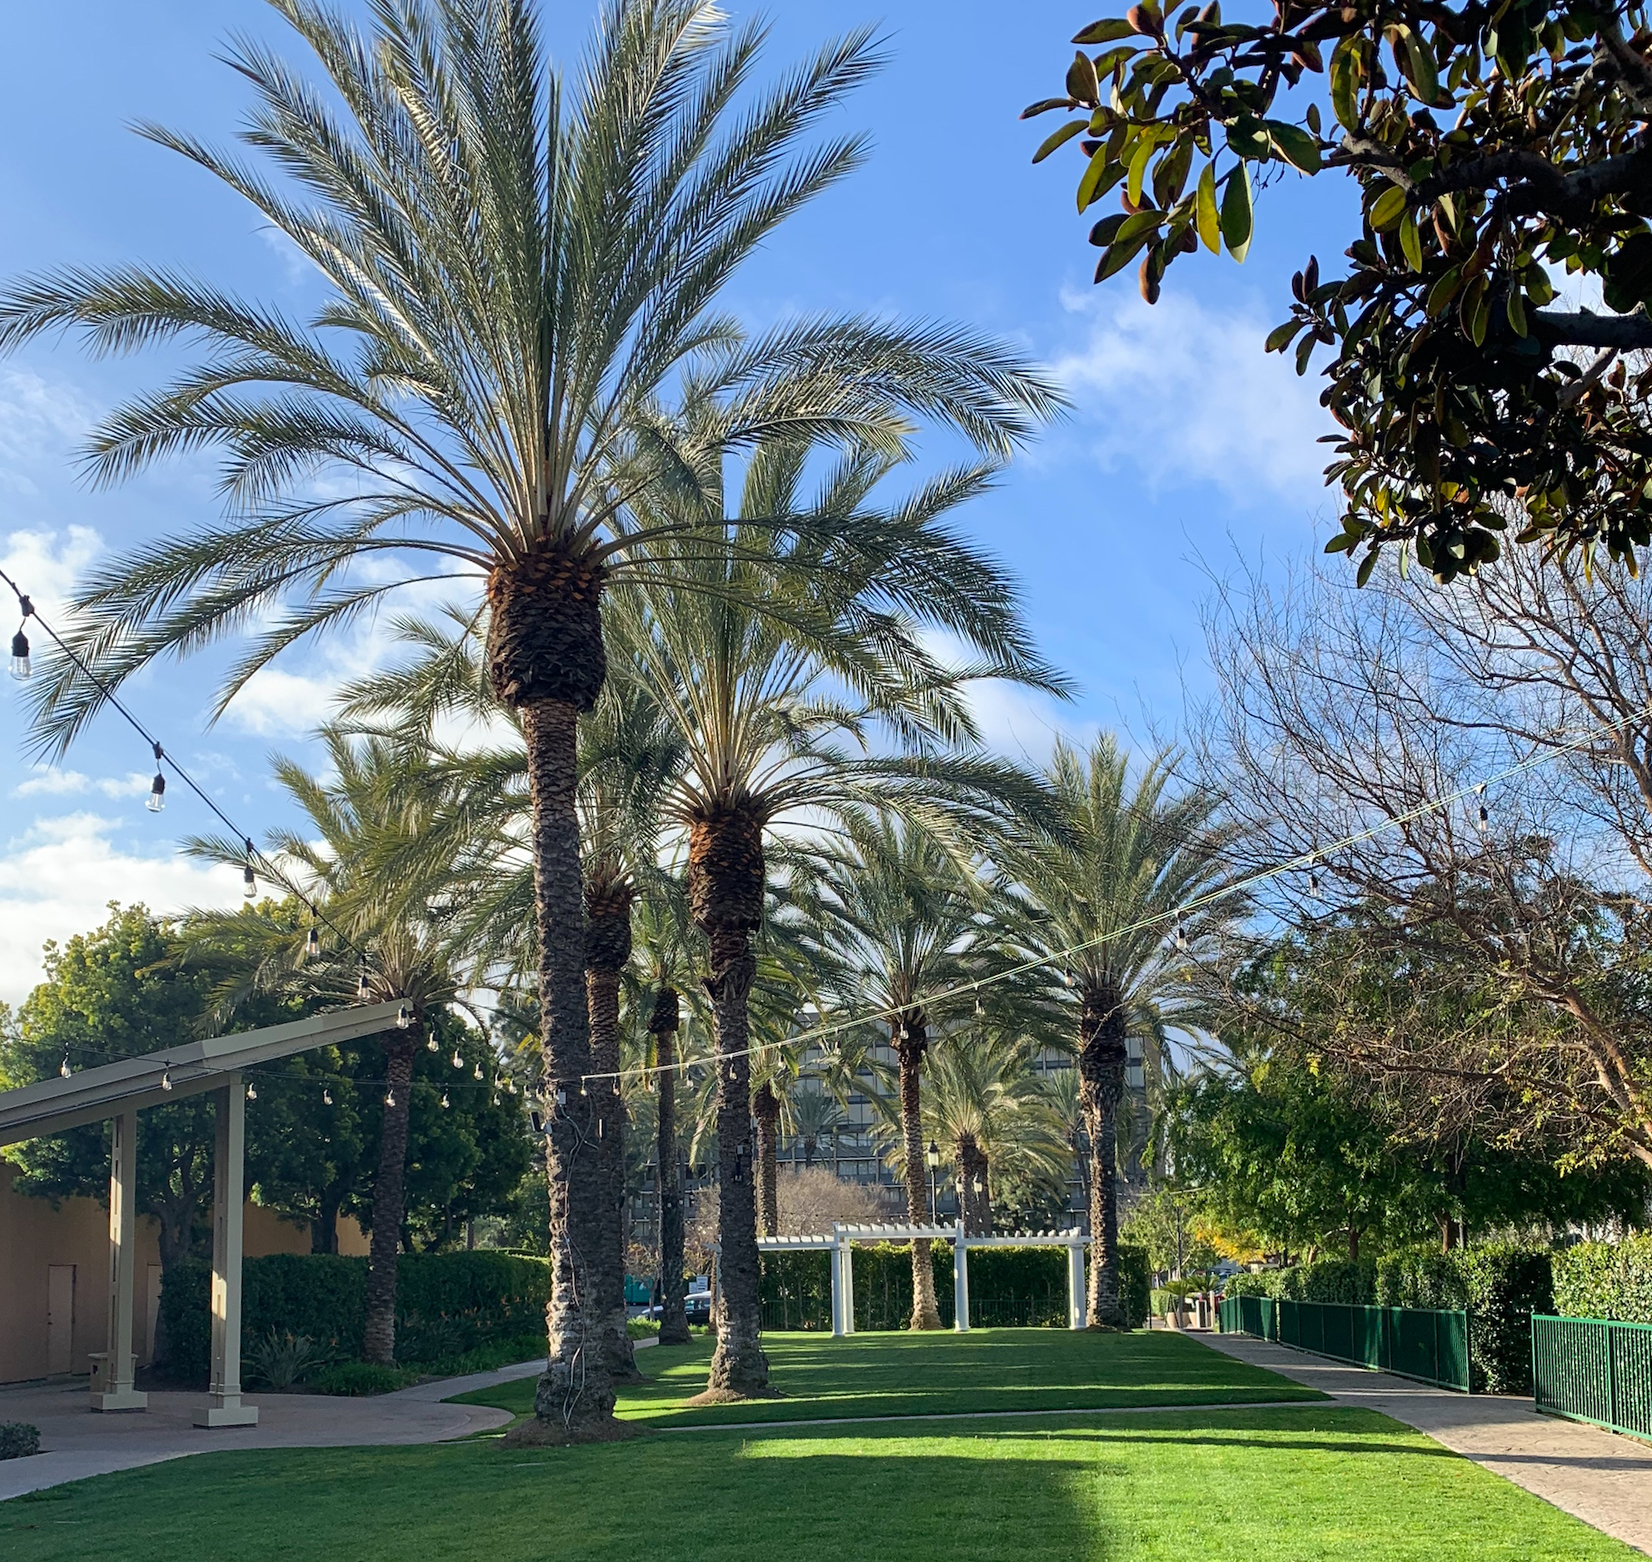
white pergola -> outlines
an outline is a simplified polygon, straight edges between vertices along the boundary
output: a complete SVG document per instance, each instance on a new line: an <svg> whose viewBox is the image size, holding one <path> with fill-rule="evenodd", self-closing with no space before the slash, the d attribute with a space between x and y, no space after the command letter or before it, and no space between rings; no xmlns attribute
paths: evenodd
<svg viewBox="0 0 1652 1562"><path fill-rule="evenodd" d="M245 1100L242 1071L319 1047L340 1043L394 1027L401 1004L393 1002L341 1010L277 1026L197 1041L173 1050L129 1058L0 1093L0 1147L100 1121L113 1119L110 1194L110 1248L107 1351L93 1357L92 1409L102 1411L142 1411L148 1397L134 1388L133 1326L137 1112L204 1092L215 1094L213 1269L211 1296L212 1368L209 1405L196 1419L197 1427L256 1425L257 1408L241 1404L240 1355Z"/></svg>
<svg viewBox="0 0 1652 1562"><path fill-rule="evenodd" d="M827 1251L831 1253L832 1333L838 1337L855 1333L852 1244L856 1242L905 1242L917 1239L949 1241L954 1249L955 1330L967 1333L971 1328L967 1252L972 1248L1047 1246L1066 1247L1068 1255L1069 1329L1084 1329L1085 1268L1083 1255L1089 1238L1078 1229L987 1237L966 1235L962 1225L848 1224L834 1222L830 1235L759 1237L759 1251Z"/></svg>

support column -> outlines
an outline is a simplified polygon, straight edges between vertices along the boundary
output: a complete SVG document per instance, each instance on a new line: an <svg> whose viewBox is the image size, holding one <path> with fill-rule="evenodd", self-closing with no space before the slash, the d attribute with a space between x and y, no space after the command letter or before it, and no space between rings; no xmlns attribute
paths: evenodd
<svg viewBox="0 0 1652 1562"><path fill-rule="evenodd" d="M209 1406L194 1419L197 1427L256 1426L258 1409L241 1403L240 1376L241 1299L243 1244L245 1098L240 1074L231 1073L223 1090L215 1093L214 1205L213 1216L213 1267L211 1297L211 1376Z"/></svg>
<svg viewBox="0 0 1652 1562"><path fill-rule="evenodd" d="M856 1331L852 1252L852 1244L846 1237L842 1242L840 1250L841 1274L841 1292L843 1315L843 1334L852 1336Z"/></svg>
<svg viewBox="0 0 1652 1562"><path fill-rule="evenodd" d="M1069 1328L1073 1330L1082 1330L1085 1326L1086 1275L1084 1245L1082 1241L1069 1242L1068 1250Z"/></svg>
<svg viewBox="0 0 1652 1562"><path fill-rule="evenodd" d="M960 1332L970 1332L970 1317L968 1283L968 1243L962 1218L956 1226L954 1245L955 1331Z"/></svg>
<svg viewBox="0 0 1652 1562"><path fill-rule="evenodd" d="M845 1334L842 1290L842 1242L835 1242L829 1251L831 1294L831 1325L833 1335L839 1337Z"/></svg>
<svg viewBox="0 0 1652 1562"><path fill-rule="evenodd" d="M100 1411L145 1410L148 1396L134 1390L133 1312L135 1259L135 1218L137 1123L136 1111L129 1110L113 1118L110 1196L110 1254L107 1350L101 1357L94 1356L91 1408Z"/></svg>

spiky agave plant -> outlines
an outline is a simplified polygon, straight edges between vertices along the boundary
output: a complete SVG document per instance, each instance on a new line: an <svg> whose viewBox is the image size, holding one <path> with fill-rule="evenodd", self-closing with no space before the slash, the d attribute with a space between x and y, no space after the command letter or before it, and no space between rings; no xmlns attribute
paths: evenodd
<svg viewBox="0 0 1652 1562"><path fill-rule="evenodd" d="M664 404L691 382L734 444L776 429L899 450L913 414L948 422L999 455L1056 404L1056 394L1004 349L959 330L857 318L799 319L747 341L716 308L720 291L741 262L793 212L857 165L863 145L851 137L808 146L811 131L877 63L865 32L835 42L765 93L749 89L764 31L731 27L703 0L605 0L585 64L571 90L548 64L536 0L377 0L363 29L315 0L270 0L321 68L319 88L258 41L236 39L229 58L256 95L243 143L267 168L175 131L145 129L240 194L317 269L327 298L305 321L173 270L60 268L0 290L0 352L45 333L77 328L99 352L183 341L205 349L171 384L117 407L92 434L87 463L94 479L116 481L174 453L222 450L226 520L140 549L96 572L78 597L74 649L98 670L90 682L59 660L36 687L42 749L64 747L125 678L150 662L246 630L254 636L222 687L218 709L280 650L355 620L394 590L430 576L469 576L497 697L519 714L528 747L544 1066L564 1082L590 1071L575 793L577 716L592 707L606 674L600 598L629 572L658 566L657 533L632 510L636 495L689 469L671 450ZM585 1269L599 1249L601 1180L576 1153L593 1129L590 1099L573 1097L547 1138L552 1251L549 1362L538 1404L547 1435L611 1434L612 1386L601 1361L602 1307Z"/></svg>

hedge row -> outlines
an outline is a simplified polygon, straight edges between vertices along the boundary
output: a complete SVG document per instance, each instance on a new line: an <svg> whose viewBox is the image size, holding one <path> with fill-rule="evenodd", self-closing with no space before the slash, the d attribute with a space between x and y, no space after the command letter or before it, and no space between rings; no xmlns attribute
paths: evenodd
<svg viewBox="0 0 1652 1562"><path fill-rule="evenodd" d="M1552 1311L1556 1302L1550 1252L1504 1244L1483 1244L1446 1253L1422 1245L1354 1263L1344 1259L1327 1259L1286 1269L1232 1277L1226 1288L1227 1295L1261 1295L1298 1301L1468 1311L1471 1379L1475 1391L1530 1393L1531 1313Z"/></svg>
<svg viewBox="0 0 1652 1562"><path fill-rule="evenodd" d="M982 1325L1066 1326L1067 1318L1067 1257L1064 1249L1030 1247L973 1249L969 1255L972 1322ZM830 1328L830 1254L824 1251L770 1252L762 1256L762 1314L765 1328L826 1331ZM905 1329L912 1307L911 1258L906 1244L857 1244L854 1250L855 1327L859 1331ZM1126 1313L1133 1327L1142 1327L1149 1313L1150 1267L1145 1249L1121 1244ZM952 1318L954 1306L953 1257L949 1243L937 1242L931 1245L931 1261L939 1310L944 1322Z"/></svg>
<svg viewBox="0 0 1652 1562"><path fill-rule="evenodd" d="M548 1285L547 1260L490 1251L402 1255L398 1261L397 1359L408 1364L436 1361L468 1352L491 1342L542 1329ZM286 1254L243 1260L242 1349L244 1360L252 1343L270 1331L307 1336L340 1360L359 1359L365 1329L366 1258ZM168 1374L181 1381L204 1382L210 1373L210 1264L193 1258L174 1265L164 1276L161 1307Z"/></svg>
<svg viewBox="0 0 1652 1562"><path fill-rule="evenodd" d="M1601 1318L1652 1324L1652 1236L1641 1236L1618 1244L1582 1243L1553 1254L1553 1286L1555 1310L1563 1315Z"/></svg>

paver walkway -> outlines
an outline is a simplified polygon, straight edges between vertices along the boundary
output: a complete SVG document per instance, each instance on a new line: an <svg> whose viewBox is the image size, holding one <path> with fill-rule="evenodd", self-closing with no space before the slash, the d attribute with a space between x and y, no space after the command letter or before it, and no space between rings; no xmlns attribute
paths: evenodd
<svg viewBox="0 0 1652 1562"><path fill-rule="evenodd" d="M1340 1403L1375 1410L1414 1428L1603 1531L1643 1551L1652 1553L1652 1446L1579 1423L1535 1413L1531 1397L1457 1394L1244 1336L1194 1333L1190 1336L1216 1350L1326 1392Z"/></svg>

